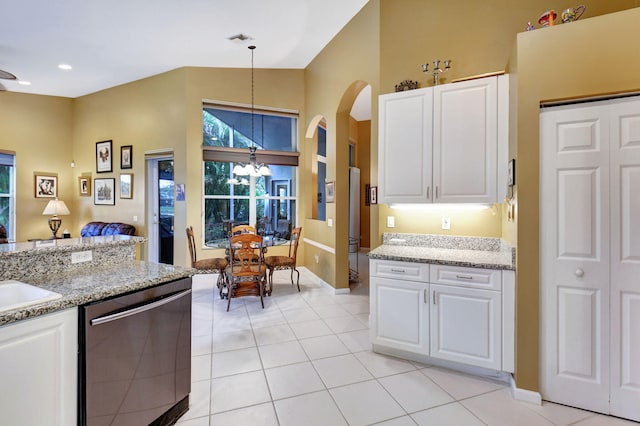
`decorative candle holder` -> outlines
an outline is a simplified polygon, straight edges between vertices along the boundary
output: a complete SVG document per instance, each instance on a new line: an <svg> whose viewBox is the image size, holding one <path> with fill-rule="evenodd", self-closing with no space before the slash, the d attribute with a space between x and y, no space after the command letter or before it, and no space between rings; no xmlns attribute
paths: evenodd
<svg viewBox="0 0 640 426"><path fill-rule="evenodd" d="M428 71L429 63L422 64L422 70L424 74L431 72L433 77L433 84L434 86L439 84L440 74L441 74L447 71L451 68L451 62L453 62L449 59L444 61L444 69L440 67L440 60L433 60L433 66L434 66L432 71Z"/></svg>

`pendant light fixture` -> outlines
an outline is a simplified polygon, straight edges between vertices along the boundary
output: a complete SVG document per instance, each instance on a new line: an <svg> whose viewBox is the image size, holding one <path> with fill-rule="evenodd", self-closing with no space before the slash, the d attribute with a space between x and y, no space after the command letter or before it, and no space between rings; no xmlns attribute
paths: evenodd
<svg viewBox="0 0 640 426"><path fill-rule="evenodd" d="M251 51L251 145L249 148L249 162L245 164L240 163L235 165L232 173L237 176L252 176L256 177L272 175L271 169L267 165L257 162L256 153L257 147L255 146L254 135L254 72L254 51L256 47L253 45L248 47ZM233 183L242 183L242 180L238 181L235 177L228 182Z"/></svg>

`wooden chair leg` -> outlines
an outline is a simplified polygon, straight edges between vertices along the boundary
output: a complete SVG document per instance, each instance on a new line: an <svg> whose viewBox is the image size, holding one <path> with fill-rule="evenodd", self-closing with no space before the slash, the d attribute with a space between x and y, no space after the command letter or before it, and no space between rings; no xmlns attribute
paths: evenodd
<svg viewBox="0 0 640 426"><path fill-rule="evenodd" d="M230 306L230 302L232 295L231 296L232 290L230 284L228 289L227 296L227 301L228 299L227 308L227 313L229 310Z"/></svg>
<svg viewBox="0 0 640 426"><path fill-rule="evenodd" d="M292 269L295 270L296 274L297 274L297 278L296 283L298 290L300 293L300 289L299 282L300 274L298 270L297 269L297 268ZM293 276L293 272L292 270L292 274Z"/></svg>
<svg viewBox="0 0 640 426"><path fill-rule="evenodd" d="M274 268L269 268L268 285L268 295L271 296L273 288L273 278Z"/></svg>

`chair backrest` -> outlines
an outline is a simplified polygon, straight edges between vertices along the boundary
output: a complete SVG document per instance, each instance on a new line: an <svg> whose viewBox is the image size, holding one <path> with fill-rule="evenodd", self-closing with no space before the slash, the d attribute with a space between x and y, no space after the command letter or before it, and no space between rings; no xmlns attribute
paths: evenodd
<svg viewBox="0 0 640 426"><path fill-rule="evenodd" d="M196 256L195 243L193 230L192 226L190 226L186 228L187 241L191 260L191 265L193 268L196 262Z"/></svg>
<svg viewBox="0 0 640 426"><path fill-rule="evenodd" d="M238 225L231 228L231 236L241 234L257 234L257 231L255 227L250 225Z"/></svg>
<svg viewBox="0 0 640 426"><path fill-rule="evenodd" d="M233 275L244 276L255 275L259 275L260 269L262 262L262 251L263 238L256 234L245 233L231 236L230 241L231 258L233 263Z"/></svg>
<svg viewBox="0 0 640 426"><path fill-rule="evenodd" d="M0 224L0 244L3 244L8 242L7 236L7 232L5 227L3 226L5 225Z"/></svg>
<svg viewBox="0 0 640 426"><path fill-rule="evenodd" d="M302 229L302 227L297 227L292 230L291 235L289 249L289 257L293 258L294 262L296 261L297 251L300 236Z"/></svg>

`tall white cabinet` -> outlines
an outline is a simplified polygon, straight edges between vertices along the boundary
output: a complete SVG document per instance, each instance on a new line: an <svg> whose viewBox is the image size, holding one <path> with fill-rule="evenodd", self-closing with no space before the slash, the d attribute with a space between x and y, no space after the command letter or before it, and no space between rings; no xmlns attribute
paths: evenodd
<svg viewBox="0 0 640 426"><path fill-rule="evenodd" d="M540 196L541 338L541 392L544 399L640 421L640 99L636 97L544 109L541 114Z"/></svg>
<svg viewBox="0 0 640 426"><path fill-rule="evenodd" d="M498 172L499 166L506 166L508 107L508 84L507 75L489 77L397 93L381 95L379 101L379 203L493 203L501 200L498 189L503 187L502 174Z"/></svg>

